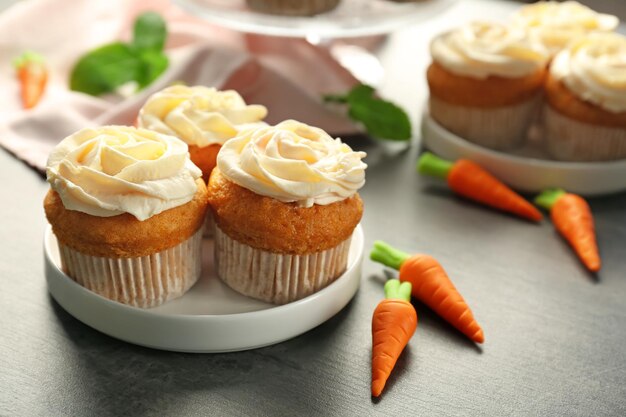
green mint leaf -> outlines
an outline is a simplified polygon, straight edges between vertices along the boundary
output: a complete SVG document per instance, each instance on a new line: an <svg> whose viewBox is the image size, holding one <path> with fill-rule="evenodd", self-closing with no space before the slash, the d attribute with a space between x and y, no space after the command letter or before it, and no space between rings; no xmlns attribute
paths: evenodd
<svg viewBox="0 0 626 417"><path fill-rule="evenodd" d="M133 49L129 45L118 42L103 46L92 51L83 56L74 67L70 77L70 86L71 90L82 92L93 95L98 95L113 91L118 87L126 82L138 80L142 76L143 70L142 65L142 61L137 58Z"/></svg>
<svg viewBox="0 0 626 417"><path fill-rule="evenodd" d="M162 51L164 46L167 35L167 31L166 24L162 17L156 12L145 12L137 17L134 24L132 47L142 50Z"/></svg>
<svg viewBox="0 0 626 417"><path fill-rule="evenodd" d="M411 123L406 113L399 107L392 103L380 99L372 98L365 98L362 96L358 99L350 100L348 114L354 120L361 122L365 127L369 134L380 139L397 140L407 140L411 138Z"/></svg>
<svg viewBox="0 0 626 417"><path fill-rule="evenodd" d="M163 73L167 69L169 61L166 55L159 51L149 50L144 50L138 54L138 57L141 62L141 72L139 77L136 81L138 82L140 89L149 85Z"/></svg>
<svg viewBox="0 0 626 417"><path fill-rule="evenodd" d="M360 101L366 99L372 98L374 96L375 90L374 88L368 85L363 84L359 84L351 89L348 93L346 97L347 101L350 102Z"/></svg>

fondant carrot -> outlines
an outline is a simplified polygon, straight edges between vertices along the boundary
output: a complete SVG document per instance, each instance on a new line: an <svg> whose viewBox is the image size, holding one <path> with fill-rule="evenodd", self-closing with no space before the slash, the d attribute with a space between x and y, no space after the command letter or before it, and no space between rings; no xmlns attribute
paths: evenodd
<svg viewBox="0 0 626 417"><path fill-rule="evenodd" d="M444 269L433 257L422 254L411 255L395 249L381 241L376 241L369 257L373 260L395 269L399 270L399 279L403 282L410 282L412 286L412 295L425 304L452 325L476 343L483 343L484 339L483 331L474 318L470 309L447 275Z"/></svg>
<svg viewBox="0 0 626 417"><path fill-rule="evenodd" d="M575 194L568 193L561 189L551 189L543 192L535 199L536 204L550 211L551 218L556 229L569 243L587 269L593 272L599 271L601 267L601 261L597 245L593 217L588 203L581 197Z"/></svg>
<svg viewBox="0 0 626 417"><path fill-rule="evenodd" d="M23 107L29 109L35 106L40 100L45 90L48 77L48 71L44 62L43 58L39 55L32 52L25 52L13 62L16 69L16 74L20 84L20 91Z"/></svg>
<svg viewBox="0 0 626 417"><path fill-rule="evenodd" d="M450 188L459 195L497 209L514 214L532 221L540 221L543 216L535 207L477 164L469 160L463 159L458 160L454 163L440 158L426 151L418 160L418 169L420 173L446 179Z"/></svg>
<svg viewBox="0 0 626 417"><path fill-rule="evenodd" d="M407 282L402 283L398 280L392 279L385 284L385 299L379 303L374 312L372 319L372 338L373 342L372 355L372 379L371 390L372 396L377 397L382 393L387 380L401 353L416 330L418 320L416 312L410 301L411 284Z"/></svg>

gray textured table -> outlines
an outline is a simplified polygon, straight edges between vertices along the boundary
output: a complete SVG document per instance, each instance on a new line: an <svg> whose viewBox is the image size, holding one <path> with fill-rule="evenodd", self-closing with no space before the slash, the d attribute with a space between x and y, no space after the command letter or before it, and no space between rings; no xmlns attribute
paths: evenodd
<svg viewBox="0 0 626 417"><path fill-rule="evenodd" d="M48 416L73 415L431 415L577 415L581 416L626 415L626 194L591 200L605 266L596 281L585 273L566 244L558 238L549 222L533 225L453 197L442 185L421 179L414 170L418 145L400 154L372 143L363 146L370 154L366 185L362 192L367 207L363 221L367 247L380 238L408 251L430 253L441 261L472 308L486 335L485 346L478 348L420 304L416 305L420 321L417 332L400 360L380 402L370 398L370 316L382 293L383 268L366 259L361 288L351 303L333 319L306 334L275 346L247 352L209 355L169 353L133 346L98 333L67 314L48 295L43 274L42 237L45 223L41 202L48 185L38 175L5 152L0 150L0 181L3 185L0 224L0 415ZM381 55L388 77L382 91L409 107L416 122L424 95L423 71L428 37L434 32L471 16L504 14L511 5L469 1L426 24L397 33Z"/></svg>

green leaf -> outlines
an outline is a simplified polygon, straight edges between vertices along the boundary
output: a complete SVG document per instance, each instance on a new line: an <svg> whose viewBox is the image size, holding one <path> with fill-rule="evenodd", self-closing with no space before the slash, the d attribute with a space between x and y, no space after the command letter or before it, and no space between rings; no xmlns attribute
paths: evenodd
<svg viewBox="0 0 626 417"><path fill-rule="evenodd" d="M98 95L112 91L124 83L140 79L145 72L144 65L141 60L137 58L133 49L129 45L118 42L103 46L92 51L85 55L78 61L73 70L70 77L70 88L75 91L78 91L93 95Z"/></svg>
<svg viewBox="0 0 626 417"><path fill-rule="evenodd" d="M141 62L141 72L139 77L136 81L138 82L140 88L144 88L149 85L163 73L167 69L169 61L166 55L159 51L145 50L140 53L138 57Z"/></svg>
<svg viewBox="0 0 626 417"><path fill-rule="evenodd" d="M374 96L375 90L374 88L368 85L363 84L359 84L351 89L347 95L346 98L348 102L352 102L359 101L371 98Z"/></svg>
<svg viewBox="0 0 626 417"><path fill-rule="evenodd" d="M145 12L137 17L134 24L133 37L132 46L138 49L143 50L162 51L164 46L167 35L167 31L166 24L162 17L156 12Z"/></svg>
<svg viewBox="0 0 626 417"><path fill-rule="evenodd" d="M365 127L370 135L383 139L396 140L407 140L411 138L411 123L406 113L399 107L392 103L380 99L370 98L365 98L361 95L358 100L351 100L349 103L349 116L353 119L362 123Z"/></svg>

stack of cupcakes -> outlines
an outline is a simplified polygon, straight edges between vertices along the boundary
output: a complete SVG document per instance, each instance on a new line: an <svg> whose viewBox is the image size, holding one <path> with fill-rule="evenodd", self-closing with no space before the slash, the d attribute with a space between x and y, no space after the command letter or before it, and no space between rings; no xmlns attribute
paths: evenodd
<svg viewBox="0 0 626 417"><path fill-rule="evenodd" d="M203 225L209 211L214 213L216 221L215 262L219 278L236 291L264 301L281 304L301 299L329 285L346 270L352 233L362 217L363 205L357 191L364 183L364 153L354 151L322 130L294 121L286 121L272 127L262 123L268 111L261 105L247 105L237 93L204 87L172 86L150 97L140 112L137 123L141 127L108 126L80 131L62 140L49 157L47 175L51 188L44 202L45 212L59 244L62 268L77 283L102 296L125 304L145 308L157 306L188 291L201 275L201 248ZM205 185L210 175L209 191Z"/></svg>
<svg viewBox="0 0 626 417"><path fill-rule="evenodd" d="M558 3L549 1L526 6L513 16L509 24L474 22L438 36L430 43L433 62L428 69L427 76L430 92L429 109L433 119L450 131L474 143L491 149L508 150L523 146L534 123L541 127L545 148L553 158L568 161L599 161L626 158L626 107L624 103L626 92L623 80L624 64L626 60L625 37L610 32L618 25L617 17L597 13L575 2Z"/></svg>

